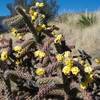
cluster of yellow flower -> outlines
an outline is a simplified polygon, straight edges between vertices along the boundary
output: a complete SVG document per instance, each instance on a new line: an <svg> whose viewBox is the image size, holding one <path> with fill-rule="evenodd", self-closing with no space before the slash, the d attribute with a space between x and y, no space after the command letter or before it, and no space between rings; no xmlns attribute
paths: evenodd
<svg viewBox="0 0 100 100"><path fill-rule="evenodd" d="M86 89L88 86L93 80L93 72L92 67L88 64L84 64L83 68L84 66L84 72L85 72L87 76L85 81L81 83L80 82L80 86L82 89Z"/></svg>
<svg viewBox="0 0 100 100"><path fill-rule="evenodd" d="M39 31L46 29L46 25L44 24L40 24L42 25L37 25L36 30L37 32L41 32Z"/></svg>
<svg viewBox="0 0 100 100"><path fill-rule="evenodd" d="M88 74L87 77L87 79L83 82L80 83L80 88L85 89L87 88L89 84L93 81L93 74Z"/></svg>
<svg viewBox="0 0 100 100"><path fill-rule="evenodd" d="M16 59L15 64L18 65L22 64L22 60L20 59Z"/></svg>
<svg viewBox="0 0 100 100"><path fill-rule="evenodd" d="M78 67L76 66L74 66L74 62L72 58L71 52L69 51L67 51L62 54L60 54L56 55L56 58L58 62L63 62L65 66L62 70L62 71L65 75L69 75L71 72L73 75L77 75L79 72L80 71Z"/></svg>
<svg viewBox="0 0 100 100"><path fill-rule="evenodd" d="M43 19L45 19L46 16L43 14L38 13L40 12L33 10L35 9L30 8L29 12L30 18L31 16L31 21L34 22L38 17L39 16ZM46 29L46 25L44 24L40 24L40 22L37 26L36 24L36 31L39 32L45 29ZM37 3L36 4L35 3L36 7L42 8L44 5L44 3L35 2Z"/></svg>
<svg viewBox="0 0 100 100"><path fill-rule="evenodd" d="M31 17L32 22L34 22L37 18L39 14L38 12L33 9L30 8L29 13L29 14ZM44 3L42 3L36 2L35 6L39 8L40 8L44 7ZM45 18L45 15L43 14L40 16L43 18Z"/></svg>
<svg viewBox="0 0 100 100"><path fill-rule="evenodd" d="M20 46L18 45L16 46L12 49L16 52L15 53L16 58L19 56L22 51L24 51L24 49ZM22 63L22 59L16 59L15 64L18 65Z"/></svg>
<svg viewBox="0 0 100 100"><path fill-rule="evenodd" d="M92 67L88 64L84 64L84 71L89 74L92 73Z"/></svg>
<svg viewBox="0 0 100 100"><path fill-rule="evenodd" d="M38 12L34 11L36 10L30 9L29 12L30 17L31 15L31 20L34 21L35 21L38 16Z"/></svg>
<svg viewBox="0 0 100 100"><path fill-rule="evenodd" d="M60 44L63 38L63 35L62 34L58 34L58 33L54 31L51 33L54 37L55 38L54 43L57 44L59 43Z"/></svg>
<svg viewBox="0 0 100 100"><path fill-rule="evenodd" d="M25 48L24 50L21 46L18 45L13 48L13 49L15 52L16 59L23 51L24 53Z"/></svg>
<svg viewBox="0 0 100 100"><path fill-rule="evenodd" d="M17 29L13 28L11 30L12 37L13 35L15 38L21 40L19 39L23 39L23 35L20 33L18 33Z"/></svg>
<svg viewBox="0 0 100 100"><path fill-rule="evenodd" d="M44 58L46 55L46 53L44 51L38 50L34 52L34 56L40 59ZM35 72L38 76L43 76L45 73L45 69L43 68L37 68Z"/></svg>
<svg viewBox="0 0 100 100"><path fill-rule="evenodd" d="M95 60L96 64L100 64L100 58L98 59L97 57Z"/></svg>
<svg viewBox="0 0 100 100"><path fill-rule="evenodd" d="M70 51L66 51L62 54L57 54L56 57L57 61L60 62L64 62L66 59L71 58L72 58L71 52Z"/></svg>
<svg viewBox="0 0 100 100"><path fill-rule="evenodd" d="M35 6L40 8L44 7L44 3L42 2L36 2Z"/></svg>
<svg viewBox="0 0 100 100"><path fill-rule="evenodd" d="M3 49L1 53L1 57L0 58L2 61L6 61L9 57L9 55L7 49ZM20 53L22 51L22 47L20 46L16 46L12 49L17 53Z"/></svg>
<svg viewBox="0 0 100 100"><path fill-rule="evenodd" d="M77 76L80 71L78 67L76 66L74 66L74 61L70 58L65 61L65 66L62 71L65 75L67 75L71 73L76 76L76 74Z"/></svg>
<svg viewBox="0 0 100 100"><path fill-rule="evenodd" d="M35 72L37 75L42 76L45 74L45 69L41 68L37 68Z"/></svg>
<svg viewBox="0 0 100 100"><path fill-rule="evenodd" d="M34 56L40 58L41 59L45 57L46 55L46 53L44 51L38 50L34 52Z"/></svg>
<svg viewBox="0 0 100 100"><path fill-rule="evenodd" d="M67 51L62 54L60 54L56 55L56 58L58 62L63 62L64 66L65 65L62 70L62 71L65 75L69 75L72 74L76 76L77 76L80 71L81 70L77 67L79 66L74 66L74 59L73 59L70 51ZM85 63L82 63L81 63L84 68L84 72L86 73L87 77L87 79L83 82L80 83L80 87L83 89L86 89L89 84L93 81L93 72L92 68L89 64ZM80 64L80 61L82 61L83 62L83 60L79 60L76 61L79 61Z"/></svg>
<svg viewBox="0 0 100 100"><path fill-rule="evenodd" d="M5 48L1 53L0 61L1 60L2 61L6 61L8 58L8 52Z"/></svg>
<svg viewBox="0 0 100 100"><path fill-rule="evenodd" d="M15 46L13 50L16 52L18 52L18 53L22 51L22 47L20 46Z"/></svg>
<svg viewBox="0 0 100 100"><path fill-rule="evenodd" d="M60 44L63 38L63 35L61 34L57 35L55 37L54 43L59 43Z"/></svg>

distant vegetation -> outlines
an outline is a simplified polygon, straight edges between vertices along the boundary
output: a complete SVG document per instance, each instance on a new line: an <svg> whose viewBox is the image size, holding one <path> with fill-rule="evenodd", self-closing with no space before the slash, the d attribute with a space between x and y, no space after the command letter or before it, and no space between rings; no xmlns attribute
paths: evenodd
<svg viewBox="0 0 100 100"><path fill-rule="evenodd" d="M76 49L81 48L86 50L91 54L96 57L100 57L100 45L99 47L100 41L100 16L99 18L100 14L100 11L95 11L97 12L77 13L65 13L61 15L60 15L55 19L51 22L49 23L53 24L51 23L55 24L60 27L60 33L63 33L65 36L67 43L71 43L76 45ZM73 40L72 38L73 36Z"/></svg>
<svg viewBox="0 0 100 100"><path fill-rule="evenodd" d="M83 27L91 26L92 25L96 23L96 15L92 13L93 14L91 14L87 13L89 14L84 14L80 15L79 22L77 23Z"/></svg>
<svg viewBox="0 0 100 100"><path fill-rule="evenodd" d="M94 13L76 13L78 14L74 13L65 13L61 15L60 15L55 19L54 19L56 22L69 24L74 25L76 25L77 27L77 25L82 27L83 28L90 26L95 24L97 20L96 14Z"/></svg>

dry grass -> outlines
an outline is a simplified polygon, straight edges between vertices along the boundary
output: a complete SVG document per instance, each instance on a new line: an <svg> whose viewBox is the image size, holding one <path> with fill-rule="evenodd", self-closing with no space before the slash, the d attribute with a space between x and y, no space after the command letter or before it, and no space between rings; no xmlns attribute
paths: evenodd
<svg viewBox="0 0 100 100"><path fill-rule="evenodd" d="M96 14L95 12L97 20L96 24L93 25L85 28L80 27L77 23L79 19L80 15L78 14L64 15L64 17L61 17L66 19L62 19L62 22L60 22L61 20L59 22L59 18L56 22L52 22L49 24L53 24L51 23L58 25L56 26L60 27L60 33L63 33L65 37L66 41L67 42L73 44L77 45L76 46L76 50L79 49L83 49L87 51L87 52L95 57L100 57L100 19L99 15L100 17L100 12L96 12Z"/></svg>

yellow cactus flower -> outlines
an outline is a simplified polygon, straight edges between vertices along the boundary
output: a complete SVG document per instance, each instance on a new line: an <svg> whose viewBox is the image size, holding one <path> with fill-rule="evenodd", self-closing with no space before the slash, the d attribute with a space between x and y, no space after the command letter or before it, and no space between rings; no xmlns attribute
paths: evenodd
<svg viewBox="0 0 100 100"><path fill-rule="evenodd" d="M39 24L36 28L36 29L39 33L42 29L42 28Z"/></svg>
<svg viewBox="0 0 100 100"><path fill-rule="evenodd" d="M41 76L45 74L45 70L42 68L37 68L35 72L37 75Z"/></svg>
<svg viewBox="0 0 100 100"><path fill-rule="evenodd" d="M85 62L84 60L80 60L79 62L82 66L83 64L84 66Z"/></svg>
<svg viewBox="0 0 100 100"><path fill-rule="evenodd" d="M39 24L36 28L36 29L39 33L42 29L46 29L46 25L44 24L40 25Z"/></svg>
<svg viewBox="0 0 100 100"><path fill-rule="evenodd" d="M71 71L73 75L77 75L80 71L78 67L73 67L72 66Z"/></svg>
<svg viewBox="0 0 100 100"><path fill-rule="evenodd" d="M38 16L38 12L34 12L34 14L33 14L36 18Z"/></svg>
<svg viewBox="0 0 100 100"><path fill-rule="evenodd" d="M90 83L92 82L94 78L93 77L93 73L91 73L87 75L87 82Z"/></svg>
<svg viewBox="0 0 100 100"><path fill-rule="evenodd" d="M37 3L34 5L37 5L35 6L40 8L44 7L44 3L35 2Z"/></svg>
<svg viewBox="0 0 100 100"><path fill-rule="evenodd" d="M40 3L39 6L40 8L44 7L44 3Z"/></svg>
<svg viewBox="0 0 100 100"><path fill-rule="evenodd" d="M80 88L82 89L86 89L88 86L88 82L85 81L85 82L80 83Z"/></svg>
<svg viewBox="0 0 100 100"><path fill-rule="evenodd" d="M58 34L60 35L57 35L54 41L54 43L61 43L61 42L63 38L62 34Z"/></svg>
<svg viewBox="0 0 100 100"><path fill-rule="evenodd" d="M83 81L80 85L80 86L82 89L86 89L91 82L92 82L94 78L93 77L93 73L89 74L88 74L86 78L87 78L84 83Z"/></svg>
<svg viewBox="0 0 100 100"><path fill-rule="evenodd" d="M17 37L19 40L23 39L23 35L22 37L21 35Z"/></svg>
<svg viewBox="0 0 100 100"><path fill-rule="evenodd" d="M31 20L33 21L37 19L36 18L33 14L33 16L31 16Z"/></svg>
<svg viewBox="0 0 100 100"><path fill-rule="evenodd" d="M40 16L44 19L46 16L43 14Z"/></svg>
<svg viewBox="0 0 100 100"><path fill-rule="evenodd" d="M66 75L70 74L71 70L71 66L65 66L62 70L62 72Z"/></svg>
<svg viewBox="0 0 100 100"><path fill-rule="evenodd" d="M16 65L18 65L22 63L22 60L17 59L15 62Z"/></svg>
<svg viewBox="0 0 100 100"><path fill-rule="evenodd" d="M84 67L90 67L90 64L86 63L85 65L84 63Z"/></svg>
<svg viewBox="0 0 100 100"><path fill-rule="evenodd" d="M32 9L29 10L29 15L32 16L33 16L35 11Z"/></svg>
<svg viewBox="0 0 100 100"><path fill-rule="evenodd" d="M5 36L0 33L0 39L1 41L4 37Z"/></svg>
<svg viewBox="0 0 100 100"><path fill-rule="evenodd" d="M39 56L40 51L38 50L34 52L34 56L37 57Z"/></svg>
<svg viewBox="0 0 100 100"><path fill-rule="evenodd" d="M22 51L22 47L20 46L15 46L14 49L15 52L21 52Z"/></svg>
<svg viewBox="0 0 100 100"><path fill-rule="evenodd" d="M11 30L12 35L16 37L17 33L17 29L13 28Z"/></svg>
<svg viewBox="0 0 100 100"><path fill-rule="evenodd" d="M64 58L62 54L58 54L57 56L56 54L56 58L58 62L62 62Z"/></svg>
<svg viewBox="0 0 100 100"><path fill-rule="evenodd" d="M37 2L36 2L35 6L39 7L39 4L41 3Z"/></svg>
<svg viewBox="0 0 100 100"><path fill-rule="evenodd" d="M73 59L70 58L64 61L65 65L68 65L73 66L74 62Z"/></svg>
<svg viewBox="0 0 100 100"><path fill-rule="evenodd" d="M45 52L41 51L42 50L38 50L34 52L34 56L37 57L41 59L45 57L46 56Z"/></svg>
<svg viewBox="0 0 100 100"><path fill-rule="evenodd" d="M1 54L1 60L4 61L8 59L8 51L5 49L4 49Z"/></svg>
<svg viewBox="0 0 100 100"><path fill-rule="evenodd" d="M64 53L64 57L67 58L71 58L72 56L70 51L65 51Z"/></svg>
<svg viewBox="0 0 100 100"><path fill-rule="evenodd" d="M16 38L20 40L21 39L23 39L23 36L19 33L17 33Z"/></svg>
<svg viewBox="0 0 100 100"><path fill-rule="evenodd" d="M84 70L85 72L90 74L92 71L92 70L91 66L87 66L89 67L85 67Z"/></svg>
<svg viewBox="0 0 100 100"><path fill-rule="evenodd" d="M44 24L42 24L41 27L42 29L46 29L46 25Z"/></svg>
<svg viewBox="0 0 100 100"><path fill-rule="evenodd" d="M100 59L95 58L97 59L95 59L96 64L100 64Z"/></svg>
<svg viewBox="0 0 100 100"><path fill-rule="evenodd" d="M55 37L57 37L58 33L54 31L50 33Z"/></svg>
<svg viewBox="0 0 100 100"><path fill-rule="evenodd" d="M39 57L40 59L45 57L46 56L45 52L40 52Z"/></svg>
<svg viewBox="0 0 100 100"><path fill-rule="evenodd" d="M32 9L31 10L30 8L29 13L31 17L32 22L33 21L37 19L36 18L38 17L38 12L37 12Z"/></svg>

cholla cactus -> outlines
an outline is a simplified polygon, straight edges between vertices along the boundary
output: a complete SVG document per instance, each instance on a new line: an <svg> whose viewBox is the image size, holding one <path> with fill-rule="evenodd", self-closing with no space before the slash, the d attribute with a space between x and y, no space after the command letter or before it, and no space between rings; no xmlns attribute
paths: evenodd
<svg viewBox="0 0 100 100"><path fill-rule="evenodd" d="M38 2L37 2L35 6L31 7L28 14L27 15L25 11L22 7L18 6L17 5L16 10L19 15L17 15L12 23L10 32L11 34L12 32L13 38L9 40L8 40L3 37L0 40L1 44L0 51L0 74L1 82L3 82L5 86L0 91L0 97L3 91L3 93L4 97L9 100L39 100L51 98L57 98L57 100L61 100L61 98L65 100L73 100L77 99L90 100L98 100L100 91L100 83L99 85L100 77L100 68L98 67L93 67L92 64L91 60L91 56L87 54L84 50L77 50L79 51L79 55L72 56L72 50L75 46L66 45L66 43L63 35L58 33L59 28L55 26L48 25L48 23L45 23L45 16L41 11L45 5L44 3ZM22 19L24 23L24 26L18 27L17 28L12 25L19 23ZM24 40L25 35L31 33L33 37L32 37L28 40ZM15 39L16 37L16 41L20 40L22 41L18 44L19 43L13 44L13 39L14 38ZM19 20L18 20L17 16L20 16ZM98 61L99 63L98 59L96 59L96 63ZM8 22L12 19L9 20Z"/></svg>

